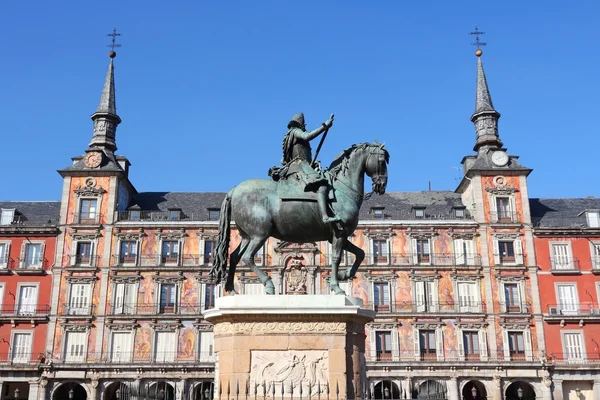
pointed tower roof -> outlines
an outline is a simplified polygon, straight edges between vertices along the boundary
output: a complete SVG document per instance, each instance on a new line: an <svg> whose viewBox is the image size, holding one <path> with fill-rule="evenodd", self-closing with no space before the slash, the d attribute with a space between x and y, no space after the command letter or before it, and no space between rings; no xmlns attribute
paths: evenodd
<svg viewBox="0 0 600 400"><path fill-rule="evenodd" d="M481 57L478 57L477 75L476 98L476 104L474 116L479 113L484 112L494 112L498 114L495 109L494 109L485 74Z"/></svg>
<svg viewBox="0 0 600 400"><path fill-rule="evenodd" d="M503 145L498 134L498 121L501 115L495 109L493 105L486 77L481 59L482 50L478 49L476 52L477 58L477 78L475 111L470 120L474 123L476 131L476 143L474 147L474 151L479 151L482 147L491 148L501 148Z"/></svg>
<svg viewBox="0 0 600 400"><path fill-rule="evenodd" d="M111 114L116 116L115 85L114 84L114 58L111 58L105 80L99 104L96 113L106 113Z"/></svg>

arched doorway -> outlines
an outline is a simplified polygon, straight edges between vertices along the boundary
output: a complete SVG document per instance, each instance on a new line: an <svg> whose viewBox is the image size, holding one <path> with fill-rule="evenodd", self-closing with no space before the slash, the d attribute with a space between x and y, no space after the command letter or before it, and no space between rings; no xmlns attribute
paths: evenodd
<svg viewBox="0 0 600 400"><path fill-rule="evenodd" d="M118 381L120 382L114 382L107 386L105 390L103 400L132 400L132 396L133 394L130 388L130 383L128 382Z"/></svg>
<svg viewBox="0 0 600 400"><path fill-rule="evenodd" d="M416 391L417 392L415 397L420 400L447 400L447 392L446 385L442 382L437 381L433 380L428 380L421 383L418 387Z"/></svg>
<svg viewBox="0 0 600 400"><path fill-rule="evenodd" d="M477 381L469 381L463 386L462 393L462 400L487 400L487 393L485 387L481 382Z"/></svg>
<svg viewBox="0 0 600 400"><path fill-rule="evenodd" d="M214 383L211 381L205 381L196 385L195 389L192 393L192 397L191 400L213 400L214 396Z"/></svg>
<svg viewBox="0 0 600 400"><path fill-rule="evenodd" d="M168 382L162 381L150 383L140 390L141 398L152 400L175 400L175 393L174 386Z"/></svg>
<svg viewBox="0 0 600 400"><path fill-rule="evenodd" d="M85 389L80 384L76 383L64 383L56 389L53 395L52 400L87 400L87 393Z"/></svg>
<svg viewBox="0 0 600 400"><path fill-rule="evenodd" d="M535 400L536 398L535 392L533 388L529 383L522 381L515 381L508 386L506 390L505 397L506 400Z"/></svg>
<svg viewBox="0 0 600 400"><path fill-rule="evenodd" d="M374 386L374 390L373 397L375 399L401 399L401 391L396 384L389 380L385 380L378 383Z"/></svg>

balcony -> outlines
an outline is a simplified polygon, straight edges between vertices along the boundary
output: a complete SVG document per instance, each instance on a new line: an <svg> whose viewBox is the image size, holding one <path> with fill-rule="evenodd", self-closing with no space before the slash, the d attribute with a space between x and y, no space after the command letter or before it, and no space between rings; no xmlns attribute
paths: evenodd
<svg viewBox="0 0 600 400"><path fill-rule="evenodd" d="M102 219L103 215L97 212L85 212L81 213L73 213L71 224L78 225L96 225L100 224Z"/></svg>
<svg viewBox="0 0 600 400"><path fill-rule="evenodd" d="M507 314L531 314L531 306L529 303L509 302L500 302L500 313Z"/></svg>
<svg viewBox="0 0 600 400"><path fill-rule="evenodd" d="M365 303L363 307L382 313L410 314L415 313L422 313L426 314L435 313L462 314L479 313L483 313L483 302L472 302L459 304L458 302L427 302L419 303L408 301L397 301L399 302L387 303Z"/></svg>
<svg viewBox="0 0 600 400"><path fill-rule="evenodd" d="M550 272L555 275L564 274L568 275L571 274L580 274L581 272L580 262L577 258L563 257L551 257L550 260L551 269Z"/></svg>
<svg viewBox="0 0 600 400"><path fill-rule="evenodd" d="M93 354L82 357L72 357L64 356L59 359L54 359L53 362L59 364L82 364L86 365L95 364L106 365L139 366L147 365L151 367L158 364L164 367L171 367L175 368L179 367L183 364L197 364L201 363L212 364L216 363L216 357L214 353L194 352L190 354L183 352L172 352L158 351L154 352L138 351L116 351L112 352L105 352Z"/></svg>
<svg viewBox="0 0 600 400"><path fill-rule="evenodd" d="M64 314L70 316L76 316L89 317L93 315L96 306L89 304L77 304L67 305L63 305Z"/></svg>
<svg viewBox="0 0 600 400"><path fill-rule="evenodd" d="M23 352L14 353L0 353L0 367L5 366L13 366L11 367L20 366L33 366L36 368L41 363L45 362L45 358L43 354L39 353Z"/></svg>
<svg viewBox="0 0 600 400"><path fill-rule="evenodd" d="M9 274L10 274L12 269L14 269L14 261L15 260L11 259L7 254L2 257L0 257L0 275Z"/></svg>
<svg viewBox="0 0 600 400"><path fill-rule="evenodd" d="M48 316L50 312L50 306L46 304L41 305L39 304L2 304L0 307L0 320L45 320Z"/></svg>
<svg viewBox="0 0 600 400"><path fill-rule="evenodd" d="M574 319L579 320L583 319L588 320L600 320L600 305L591 303L581 304L551 304L547 305L546 315L544 313L544 320L554 320L558 321L566 319Z"/></svg>
<svg viewBox="0 0 600 400"><path fill-rule="evenodd" d="M46 259L38 256L32 257L26 256L22 258L17 258L16 263L16 267L14 270L14 272L20 275L37 275L44 274L49 265L49 261Z"/></svg>
<svg viewBox="0 0 600 400"><path fill-rule="evenodd" d="M493 223L518 223L519 221L519 215L517 212L505 211L501 211L497 212L491 212L490 215L492 224Z"/></svg>
<svg viewBox="0 0 600 400"><path fill-rule="evenodd" d="M557 365L567 365L571 366L576 365L581 365L585 367L593 366L597 368L600 367L600 354L583 354L584 352L580 350L569 353L552 353L547 357L546 362L551 363Z"/></svg>
<svg viewBox="0 0 600 400"><path fill-rule="evenodd" d="M594 274L600 274L600 256L594 256L596 257L591 257L590 262L591 262L592 272Z"/></svg>
<svg viewBox="0 0 600 400"><path fill-rule="evenodd" d="M202 266L211 266L213 257L195 254L178 254L172 253L170 254L153 254L141 255L137 254L121 255L113 255L111 259L111 266L114 267L174 267L191 266L195 267ZM265 257L258 255L254 257L256 265L264 265L263 262L269 263L271 259L270 256Z"/></svg>
<svg viewBox="0 0 600 400"><path fill-rule="evenodd" d="M443 357L439 356L439 359L436 349L421 350L417 353L404 351L400 352L386 352L378 351L373 354L366 354L367 362L396 363L414 363L416 360L424 363L452 362L461 363L488 363L492 364L496 363L530 363L538 360L533 351L515 351L505 354L503 350L493 353L477 350L464 352L454 349L445 349Z"/></svg>
<svg viewBox="0 0 600 400"><path fill-rule="evenodd" d="M150 315L154 316L163 315L167 315L171 316L176 315L201 315L202 313L201 307L198 304L184 303L173 305L169 305L158 303L124 303L122 304L109 304L108 308L107 315L114 316Z"/></svg>
<svg viewBox="0 0 600 400"><path fill-rule="evenodd" d="M99 266L100 256L96 255L91 255L87 256L83 255L77 255L73 256L65 256L65 264L72 267L80 267L85 269L87 267L91 267L95 268L95 267Z"/></svg>
<svg viewBox="0 0 600 400"><path fill-rule="evenodd" d="M423 254L411 253L392 253L385 255L366 254L365 260L362 265L422 265L445 266L481 266L481 256L477 255L450 254L436 253Z"/></svg>

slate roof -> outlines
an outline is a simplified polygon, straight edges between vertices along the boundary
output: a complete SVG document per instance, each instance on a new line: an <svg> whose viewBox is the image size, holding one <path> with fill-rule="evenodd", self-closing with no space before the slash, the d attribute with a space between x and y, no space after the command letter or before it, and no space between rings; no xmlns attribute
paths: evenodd
<svg viewBox="0 0 600 400"><path fill-rule="evenodd" d="M370 199L364 201L360 213L360 220L377 219L371 212L371 207L384 207L385 219L414 219L413 207L424 207L426 219L448 219L453 217L453 207L464 208L460 195L451 191L425 191L421 192L395 192L387 193L381 196L373 194ZM219 209L226 193L222 192L142 192L134 196L132 204L133 208L148 211L166 211L180 208L185 215L197 217L208 216L208 209Z"/></svg>
<svg viewBox="0 0 600 400"><path fill-rule="evenodd" d="M587 221L585 211L591 210L600 211L600 198L591 197L589 198L564 198L550 199L534 198L530 199L530 204L532 220L535 228L587 228Z"/></svg>
<svg viewBox="0 0 600 400"><path fill-rule="evenodd" d="M51 226L58 225L60 209L60 201L9 201L5 202L0 202L0 209L16 209L15 215L15 219L20 225L35 226Z"/></svg>

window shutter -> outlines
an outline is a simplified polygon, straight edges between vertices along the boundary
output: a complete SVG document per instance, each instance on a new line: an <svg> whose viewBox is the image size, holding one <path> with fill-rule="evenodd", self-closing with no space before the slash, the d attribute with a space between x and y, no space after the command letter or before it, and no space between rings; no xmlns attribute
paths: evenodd
<svg viewBox="0 0 600 400"><path fill-rule="evenodd" d="M125 284L121 283L117 283L115 286L115 295L114 312L117 314L121 314L123 313L124 305L125 299L124 301Z"/></svg>
<svg viewBox="0 0 600 400"><path fill-rule="evenodd" d="M369 334L370 352L370 357L372 361L375 361L377 356L376 334L375 330L372 326L369 326L368 329Z"/></svg>
<svg viewBox="0 0 600 400"><path fill-rule="evenodd" d="M522 265L524 261L521 238L517 238L514 242L515 260L517 265Z"/></svg>
<svg viewBox="0 0 600 400"><path fill-rule="evenodd" d="M412 260L412 264L416 265L419 264L418 259L417 241L414 237L412 240L411 238L411 245L412 249L411 252Z"/></svg>
<svg viewBox="0 0 600 400"><path fill-rule="evenodd" d="M369 258L368 262L372 265L376 264L375 263L375 245L373 239L369 239L369 243L370 251ZM333 250L332 245L328 245L330 246L330 264L331 266L333 255Z"/></svg>
<svg viewBox="0 0 600 400"><path fill-rule="evenodd" d="M521 312L527 312L527 306L525 294L525 286L526 282L523 280L518 283L519 296L518 300L521 308Z"/></svg>
<svg viewBox="0 0 600 400"><path fill-rule="evenodd" d="M205 283L201 283L199 284L200 288L199 298L200 302L200 310L203 311L205 310L205 303L207 288L207 284ZM215 288L215 298L216 296L216 286Z"/></svg>
<svg viewBox="0 0 600 400"><path fill-rule="evenodd" d="M421 281L416 281L415 283L414 281L415 295L415 303L417 312L424 312L425 310L426 303L425 294L425 282Z"/></svg>
<svg viewBox="0 0 600 400"><path fill-rule="evenodd" d="M491 196L488 196L490 203L490 213L492 217L492 222L494 222L498 220L498 216L497 201L496 197L493 195L489 195Z"/></svg>
<svg viewBox="0 0 600 400"><path fill-rule="evenodd" d="M420 341L419 330L414 328L413 333L413 337L414 355L416 360L419 361L420 359Z"/></svg>
<svg viewBox="0 0 600 400"><path fill-rule="evenodd" d="M466 252L466 257L467 265L475 265L476 263L475 261L476 257L474 247L474 240L470 239L470 240L464 240Z"/></svg>
<svg viewBox="0 0 600 400"><path fill-rule="evenodd" d="M482 361L486 361L488 360L487 339L487 334L485 329L481 329L480 331L479 329L479 336L480 360Z"/></svg>
<svg viewBox="0 0 600 400"><path fill-rule="evenodd" d="M533 359L533 355L531 337L531 333L529 329L526 329L523 334L525 345L526 360L528 361L532 361Z"/></svg>
<svg viewBox="0 0 600 400"><path fill-rule="evenodd" d="M206 260L205 255L205 241L204 239L200 239L200 244L199 242L200 250L199 264L202 265L207 265L208 263L204 261Z"/></svg>
<svg viewBox="0 0 600 400"><path fill-rule="evenodd" d="M200 332L200 361L212 361L214 353L214 336L213 332Z"/></svg>
<svg viewBox="0 0 600 400"><path fill-rule="evenodd" d="M137 304L137 284L127 284L125 287L125 295L124 297L126 306L123 311L129 314L133 314L136 312Z"/></svg>
<svg viewBox="0 0 600 400"><path fill-rule="evenodd" d="M463 249L464 240L462 239L455 239L453 242L454 249L455 261L457 265L461 265L465 264L465 255Z"/></svg>
<svg viewBox="0 0 600 400"><path fill-rule="evenodd" d="M23 243L21 247L19 263L19 268L24 268L25 266L25 257L27 245L26 243Z"/></svg>
<svg viewBox="0 0 600 400"><path fill-rule="evenodd" d="M436 337L436 347L437 359L440 360L444 360L444 352L443 331L441 327L436 329L435 333Z"/></svg>
<svg viewBox="0 0 600 400"><path fill-rule="evenodd" d="M505 285L504 283L500 283L500 312L503 313L507 312L508 307L506 303L506 295L505 291L506 291Z"/></svg>
<svg viewBox="0 0 600 400"><path fill-rule="evenodd" d="M40 247L40 268L44 269L46 265L45 260L45 242L42 242L41 246Z"/></svg>
<svg viewBox="0 0 600 400"><path fill-rule="evenodd" d="M500 253L498 241L497 239L493 239L493 243L494 259L494 263L495 265L499 265L500 263Z"/></svg>
<svg viewBox="0 0 600 400"><path fill-rule="evenodd" d="M459 359L460 361L464 361L465 357L464 346L464 336L462 332L462 330L457 328L456 330L458 347L458 353Z"/></svg>
<svg viewBox="0 0 600 400"><path fill-rule="evenodd" d="M509 342L508 333L505 329L502 333L503 337L503 342L504 360L506 361L510 361L510 346Z"/></svg>
<svg viewBox="0 0 600 400"><path fill-rule="evenodd" d="M428 293L430 301L430 311L437 312L439 311L439 303L438 286L438 282L436 279L435 281L431 281L427 282L428 288Z"/></svg>

